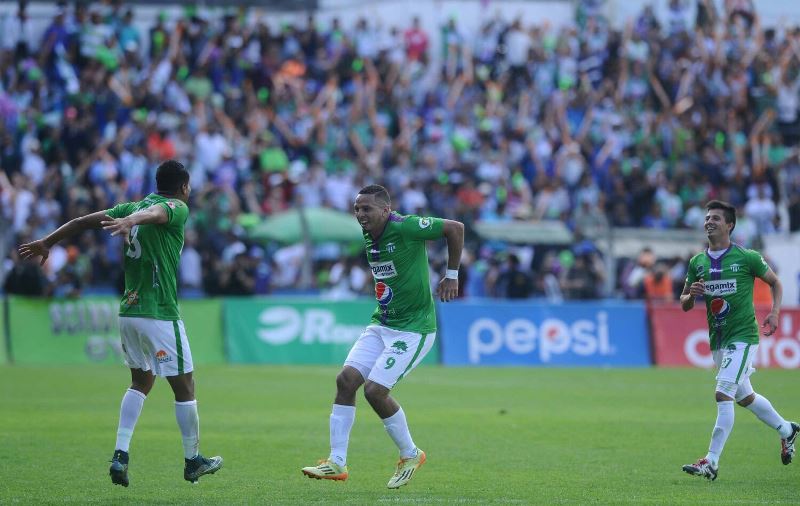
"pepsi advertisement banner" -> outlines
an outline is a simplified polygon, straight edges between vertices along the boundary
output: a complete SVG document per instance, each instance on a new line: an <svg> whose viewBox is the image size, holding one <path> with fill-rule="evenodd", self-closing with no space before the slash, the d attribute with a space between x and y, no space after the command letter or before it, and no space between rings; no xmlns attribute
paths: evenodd
<svg viewBox="0 0 800 506"><path fill-rule="evenodd" d="M609 302L552 304L537 302L491 302L483 301L446 303L438 306L441 361L444 365L476 366L650 366L651 358L644 303Z"/></svg>

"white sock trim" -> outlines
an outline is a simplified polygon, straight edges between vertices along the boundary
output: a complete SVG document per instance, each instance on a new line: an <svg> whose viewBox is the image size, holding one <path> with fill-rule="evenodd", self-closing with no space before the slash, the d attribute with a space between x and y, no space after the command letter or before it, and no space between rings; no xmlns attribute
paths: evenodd
<svg viewBox="0 0 800 506"><path fill-rule="evenodd" d="M354 416L356 410L355 406L332 404L332 414L338 416Z"/></svg>
<svg viewBox="0 0 800 506"><path fill-rule="evenodd" d="M125 391L139 397L143 400L146 400L147 396L144 393L134 389L130 388Z"/></svg>

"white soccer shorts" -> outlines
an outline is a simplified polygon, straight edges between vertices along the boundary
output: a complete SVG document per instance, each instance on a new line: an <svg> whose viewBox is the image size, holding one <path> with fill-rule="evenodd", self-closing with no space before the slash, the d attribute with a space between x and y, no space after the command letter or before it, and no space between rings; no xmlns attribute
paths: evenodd
<svg viewBox="0 0 800 506"><path fill-rule="evenodd" d="M359 371L364 378L384 386L390 389L417 366L432 348L435 340L435 333L423 334L397 330L377 325L369 325L354 344L343 365L353 367Z"/></svg>
<svg viewBox="0 0 800 506"><path fill-rule="evenodd" d="M162 377L173 376L191 372L193 368L191 352L182 320L169 321L146 318L121 316L119 319L120 335L126 366L133 369L141 369Z"/></svg>
<svg viewBox="0 0 800 506"><path fill-rule="evenodd" d="M752 365L753 361L757 354L758 345L745 343L732 343L728 346L712 352L714 362L718 369L718 373L716 377L718 382L727 382L738 385L756 371Z"/></svg>

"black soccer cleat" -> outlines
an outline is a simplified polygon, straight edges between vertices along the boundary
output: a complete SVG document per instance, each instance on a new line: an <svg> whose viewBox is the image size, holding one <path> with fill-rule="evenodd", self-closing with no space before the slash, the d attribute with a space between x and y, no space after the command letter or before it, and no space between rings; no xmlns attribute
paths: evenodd
<svg viewBox="0 0 800 506"><path fill-rule="evenodd" d="M792 463L795 450L795 443L797 438L800 433L800 425L794 422L789 422L792 428L792 432L789 437L781 440L781 460L784 465Z"/></svg>
<svg viewBox="0 0 800 506"><path fill-rule="evenodd" d="M223 457L217 456L210 458L206 458L199 454L191 459L185 459L184 479L192 483L196 483L202 475L213 474L219 470L223 465Z"/></svg>
<svg viewBox="0 0 800 506"><path fill-rule="evenodd" d="M109 471L112 483L117 485L121 485L124 487L128 487L129 483L128 472L129 453L121 450L115 450L114 454L111 461L111 465Z"/></svg>

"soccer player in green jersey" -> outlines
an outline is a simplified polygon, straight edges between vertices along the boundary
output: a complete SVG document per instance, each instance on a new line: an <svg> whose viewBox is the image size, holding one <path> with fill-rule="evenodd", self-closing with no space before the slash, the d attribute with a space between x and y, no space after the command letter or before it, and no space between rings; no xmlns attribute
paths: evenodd
<svg viewBox="0 0 800 506"><path fill-rule="evenodd" d="M462 223L445 219L400 215L392 211L389 193L380 185L370 185L360 190L354 205L355 217L363 228L367 257L373 273L377 303L371 321L350 351L336 380L337 392L330 417L330 457L317 465L303 468L303 474L316 479L343 480L348 479L347 452L350 432L354 422L356 393L363 384L366 399L382 421L387 431L399 450L400 456L396 471L387 484L389 488L395 489L407 484L426 459L425 453L417 448L411 437L404 411L390 395L391 389L422 360L434 344L436 325L435 309L430 283L426 241L446 237L448 251L448 269L437 289L437 295L443 303L458 296L458 269L463 246L464 228Z"/></svg>
<svg viewBox="0 0 800 506"><path fill-rule="evenodd" d="M759 329L753 303L753 290L754 278L761 278L770 286L773 301L771 310L762 325L766 336L772 335L777 328L782 289L780 281L758 252L731 243L730 235L736 225L736 210L731 204L715 200L708 203L705 224L708 241L708 249L690 259L685 285L680 299L683 310L688 311L694 307L696 297L704 297L713 359L717 368L716 385L717 418L707 455L695 463L682 466L685 472L712 480L717 478L720 455L734 424L734 401L751 411L763 422L779 432L781 440L781 460L784 465L791 463L795 450L794 444L800 429L800 425L785 420L773 407L768 399L754 392L749 376L756 370L751 366L759 344Z"/></svg>
<svg viewBox="0 0 800 506"><path fill-rule="evenodd" d="M102 227L113 235L121 235L125 241L124 261L125 291L121 301L119 317L122 346L126 364L130 369L132 382L122 399L115 451L111 460L110 475L113 483L128 487L129 444L144 402L154 383L156 375L166 378L174 393L176 418L182 435L185 460L184 479L194 483L203 475L214 473L222 467L222 457L204 458L199 452L199 421L192 374L193 367L191 353L183 322L180 318L177 300L177 271L184 240L184 226L188 216L189 174L181 163L170 159L157 168L156 179L157 193L150 194L143 201L120 204L109 210L100 211L71 220L44 238L21 246L19 251L23 259L40 256L43 265L53 244L82 231Z"/></svg>

